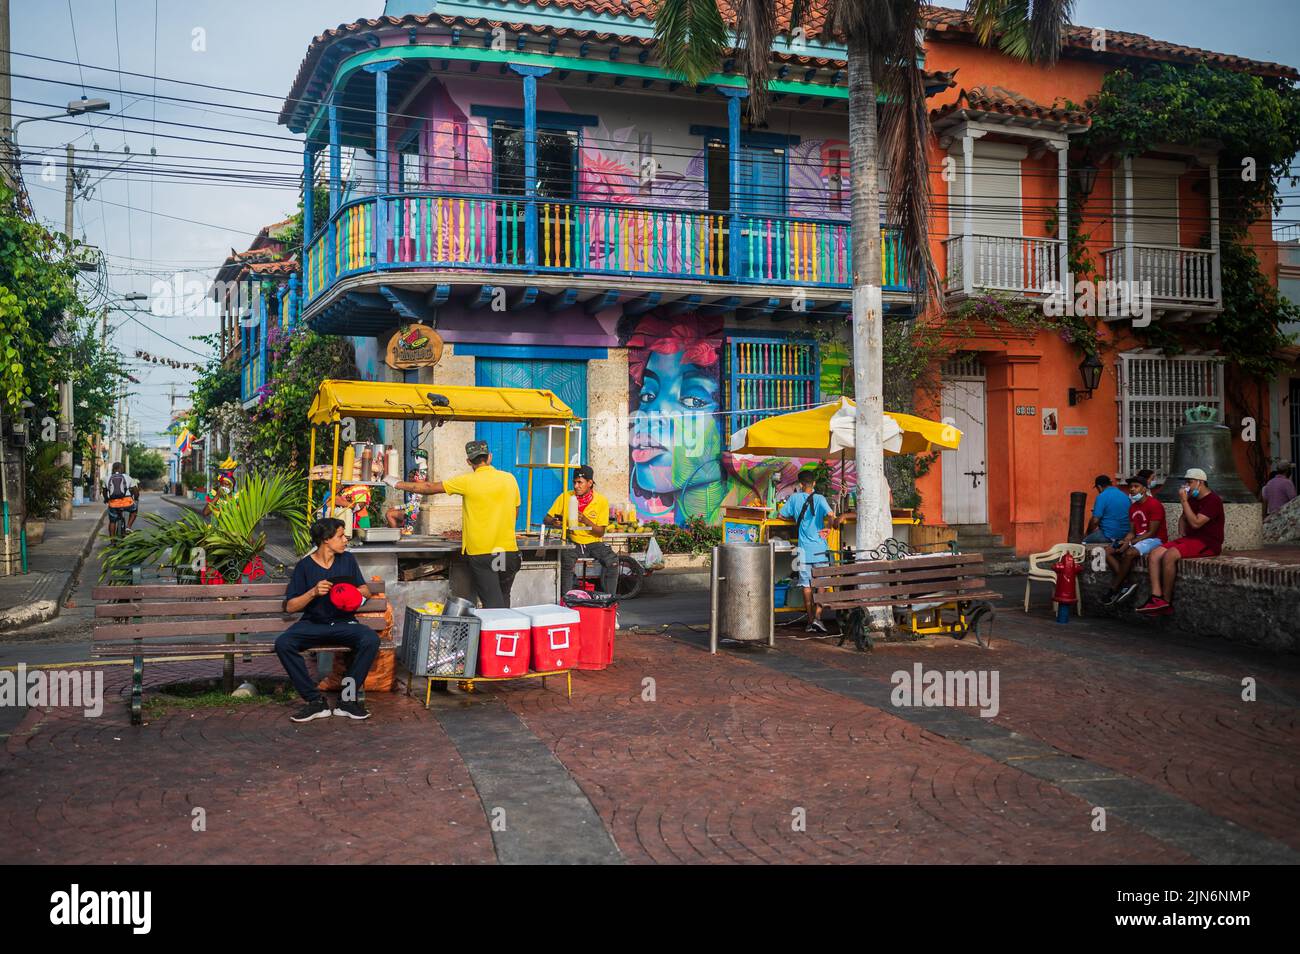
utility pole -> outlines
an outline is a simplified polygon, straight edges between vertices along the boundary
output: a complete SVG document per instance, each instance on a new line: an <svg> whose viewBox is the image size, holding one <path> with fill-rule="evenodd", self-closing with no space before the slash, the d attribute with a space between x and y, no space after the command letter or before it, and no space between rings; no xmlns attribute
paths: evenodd
<svg viewBox="0 0 1300 954"><path fill-rule="evenodd" d="M59 383L60 404L60 440L64 447L60 457L60 465L66 467L70 475L73 464L72 444L74 439L73 416L73 388L70 376L66 380ZM70 142L66 146L65 206L65 233L71 244L74 226L74 201L75 191L74 146ZM59 518L71 519L73 512L71 482L66 480L59 507Z"/></svg>
<svg viewBox="0 0 1300 954"><path fill-rule="evenodd" d="M10 43L10 19L9 0L0 0L0 137L3 141L0 145L0 173L6 185L12 188L16 185L16 171L13 166L17 158L12 154L11 137L12 133Z"/></svg>

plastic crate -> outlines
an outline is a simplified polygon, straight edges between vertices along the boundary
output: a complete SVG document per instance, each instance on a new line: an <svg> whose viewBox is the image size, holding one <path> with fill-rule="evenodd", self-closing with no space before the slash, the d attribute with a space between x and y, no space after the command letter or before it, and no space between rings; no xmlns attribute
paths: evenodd
<svg viewBox="0 0 1300 954"><path fill-rule="evenodd" d="M481 622L476 616L451 617L435 616L417 612L414 608L407 608L401 649L401 664L415 677L439 676L474 677L477 673L478 650Z"/></svg>

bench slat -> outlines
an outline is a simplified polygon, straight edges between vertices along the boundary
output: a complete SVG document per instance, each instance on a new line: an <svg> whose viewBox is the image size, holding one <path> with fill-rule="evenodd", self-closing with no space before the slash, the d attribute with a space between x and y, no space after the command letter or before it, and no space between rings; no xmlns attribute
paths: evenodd
<svg viewBox="0 0 1300 954"><path fill-rule="evenodd" d="M896 585L872 585L855 588L840 588L834 591L842 598L883 597L914 597L951 592L961 592L988 588L985 580L981 578L970 578L957 581L950 580L940 581L917 581ZM818 589L818 593L826 591Z"/></svg>
<svg viewBox="0 0 1300 954"><path fill-rule="evenodd" d="M282 597L288 585L282 582L265 584L238 584L218 586L209 584L155 584L124 586L97 586L92 589L92 598L96 600L133 600L157 598L191 598L198 597L215 598L218 594L224 597Z"/></svg>
<svg viewBox="0 0 1300 954"><path fill-rule="evenodd" d="M924 568L939 566L957 567L983 563L983 554L949 554L893 560L883 560L812 567L812 577L824 576L839 573L855 573L863 571Z"/></svg>
<svg viewBox="0 0 1300 954"><path fill-rule="evenodd" d="M982 578L983 567L972 566L955 568L949 567L937 567L926 569L885 572L874 571L865 573L834 575L818 577L813 581L816 588L857 584L870 585L878 585L913 581Z"/></svg>
<svg viewBox="0 0 1300 954"><path fill-rule="evenodd" d="M1003 595L991 590L955 593L939 593L922 596L913 596L898 598L869 598L856 600L849 598L842 592L819 592L814 595L815 605L836 609L873 606L908 606L919 603L943 603L983 599L1000 599Z"/></svg>
<svg viewBox="0 0 1300 954"><path fill-rule="evenodd" d="M249 598L224 601L218 600L166 603L105 603L96 605L94 614L97 618L197 616L218 616L225 614L241 617L256 614L273 614L283 617L283 600L277 599L258 600ZM371 599L364 603L358 613L382 612L388 607L385 599Z"/></svg>
<svg viewBox="0 0 1300 954"><path fill-rule="evenodd" d="M132 643L120 644L107 643L92 647L92 656L100 657L167 656L235 654L264 655L274 653L274 643L265 640L247 643L193 644L168 645L146 643L139 647ZM349 648L345 646L322 646L305 647L301 652L349 652Z"/></svg>
<svg viewBox="0 0 1300 954"><path fill-rule="evenodd" d="M159 637L172 638L188 636L223 636L231 634L281 633L300 618L294 614L250 619L179 620L136 624L122 623L109 623L95 625L94 640L146 639ZM372 629L383 629L387 624L385 619L373 617L358 617L358 621Z"/></svg>

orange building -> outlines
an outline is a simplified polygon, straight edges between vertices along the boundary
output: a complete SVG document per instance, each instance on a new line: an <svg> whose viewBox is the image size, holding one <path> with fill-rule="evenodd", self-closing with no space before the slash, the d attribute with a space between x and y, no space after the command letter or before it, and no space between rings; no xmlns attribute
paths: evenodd
<svg viewBox="0 0 1300 954"><path fill-rule="evenodd" d="M1071 142L1088 129L1089 115L1078 107L1099 92L1107 72L1148 59L1211 64L1272 77L1296 78L1292 68L1187 48L1132 34L1108 32L1102 45L1096 30L1071 28L1059 63L1050 69L1019 61L976 43L963 13L937 9L932 11L925 41L925 69L955 74L956 86L931 98L932 251L945 278L942 309L950 315L988 295L1038 303L1069 269L1059 224L1067 217L1071 178L1083 203L1083 233L1099 279L1150 283L1150 320L1193 332L1222 310L1219 255L1218 156L1213 148L1176 146L1130 158L1085 155ZM1065 539L1071 491L1090 491L1096 474L1125 476L1145 467L1167 475L1174 431L1187 407L1203 403L1218 407L1230 425L1246 414L1257 417L1261 441L1266 433L1267 402L1237 409L1224 397L1233 372L1207 350L1169 357L1143 346L1130 317L1099 319L1101 373L1096 388L1088 392L1080 366L1084 353L1054 332L975 322L971 334L949 340L959 354L944 367L937 412L953 418L967 436L960 451L947 455L918 483L928 520L940 517L971 544L998 542L1024 555ZM1238 440L1238 467L1247 485L1257 489L1261 459ZM1266 275L1277 269L1268 220L1254 229Z"/></svg>

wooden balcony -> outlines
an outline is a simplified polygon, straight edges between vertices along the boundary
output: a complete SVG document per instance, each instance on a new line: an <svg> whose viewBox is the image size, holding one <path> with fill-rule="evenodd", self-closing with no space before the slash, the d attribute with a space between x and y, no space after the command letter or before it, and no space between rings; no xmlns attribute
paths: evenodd
<svg viewBox="0 0 1300 954"><path fill-rule="evenodd" d="M1043 295L1049 291L1048 284L1060 280L1061 240L1043 237L1009 236L973 234L968 237L956 236L944 241L946 262L945 291L950 297L963 296L968 297L979 292L994 291L1027 296Z"/></svg>
<svg viewBox="0 0 1300 954"><path fill-rule="evenodd" d="M851 229L847 221L783 216L761 216L664 207L427 192L359 198L339 208L332 225L317 232L306 252L303 299L307 307L340 280L367 272L415 271L480 274L575 276L754 286L849 289ZM882 226L882 287L887 291L908 293L897 231Z"/></svg>
<svg viewBox="0 0 1300 954"><path fill-rule="evenodd" d="M1215 250L1181 247L1135 245L1108 248L1102 253L1106 279L1112 282L1131 281L1150 284L1150 295L1153 302L1165 305L1219 306L1221 296L1217 286Z"/></svg>

